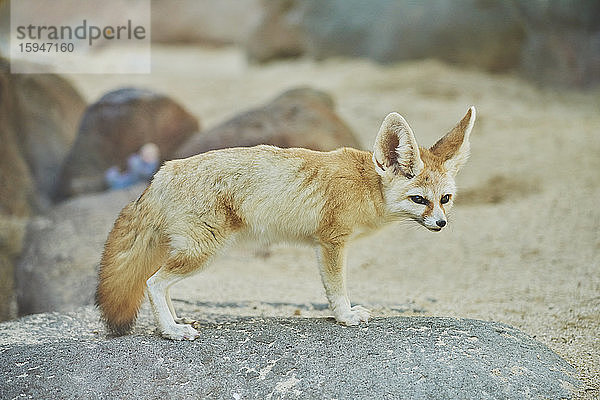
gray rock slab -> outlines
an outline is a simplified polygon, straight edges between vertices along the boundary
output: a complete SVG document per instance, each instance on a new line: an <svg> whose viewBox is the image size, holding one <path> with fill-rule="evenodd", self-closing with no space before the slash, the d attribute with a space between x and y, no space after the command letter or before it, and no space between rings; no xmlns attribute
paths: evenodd
<svg viewBox="0 0 600 400"><path fill-rule="evenodd" d="M388 398L421 399L557 399L570 398L580 383L572 367L547 347L521 332L504 324L466 319L419 317L376 318L367 325L359 327L343 327L326 318L272 318L213 315L202 321L202 335L195 342L173 342L157 337L149 313L144 311L132 335L114 338L106 337L95 309L88 307L69 314L37 314L0 325L0 398L168 399L209 398L237 399L256 398L348 398L357 399Z"/></svg>

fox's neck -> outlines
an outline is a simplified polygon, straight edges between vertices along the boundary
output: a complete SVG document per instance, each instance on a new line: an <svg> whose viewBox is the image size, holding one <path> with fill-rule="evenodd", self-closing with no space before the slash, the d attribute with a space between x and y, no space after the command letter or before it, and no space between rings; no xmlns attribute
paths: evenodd
<svg viewBox="0 0 600 400"><path fill-rule="evenodd" d="M371 152L348 148L343 151L344 156L349 162L343 167L348 167L352 171L348 171L355 179L348 180L347 196L352 198L351 202L356 218L357 225L362 225L369 228L376 229L386 222L387 218L385 208L382 182L381 178L375 169L372 159L373 156Z"/></svg>

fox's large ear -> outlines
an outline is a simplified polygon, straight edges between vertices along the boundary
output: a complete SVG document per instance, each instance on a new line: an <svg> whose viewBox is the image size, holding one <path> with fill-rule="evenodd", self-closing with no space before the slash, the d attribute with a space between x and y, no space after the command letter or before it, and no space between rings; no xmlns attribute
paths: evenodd
<svg viewBox="0 0 600 400"><path fill-rule="evenodd" d="M458 124L435 144L430 150L436 155L441 157L444 163L444 168L452 174L455 175L458 171L466 162L468 158L470 149L469 137L476 118L476 108L473 106L469 108L466 114Z"/></svg>
<svg viewBox="0 0 600 400"><path fill-rule="evenodd" d="M391 113L386 116L383 122L376 138L374 147L373 160L377 172L382 176L390 172L394 174L400 173L408 178L411 178L419 174L423 169L424 165L420 157L419 148L411 128L404 118L397 113Z"/></svg>

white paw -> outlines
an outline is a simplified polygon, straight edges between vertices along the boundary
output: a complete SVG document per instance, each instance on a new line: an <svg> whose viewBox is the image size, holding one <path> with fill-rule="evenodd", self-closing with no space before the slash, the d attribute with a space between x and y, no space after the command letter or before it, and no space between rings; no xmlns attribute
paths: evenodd
<svg viewBox="0 0 600 400"><path fill-rule="evenodd" d="M198 330L200 329L200 322L196 320L190 318L184 317L180 317L173 320L178 324L189 325L195 329Z"/></svg>
<svg viewBox="0 0 600 400"><path fill-rule="evenodd" d="M174 321L178 324L182 324L193 325L197 323L197 321L193 319L185 317L178 317L180 318L175 318Z"/></svg>
<svg viewBox="0 0 600 400"><path fill-rule="evenodd" d="M335 316L336 320L340 323L345 325L352 326L357 325L362 322L368 322L370 315L370 310L358 305L352 307L346 312Z"/></svg>
<svg viewBox="0 0 600 400"><path fill-rule="evenodd" d="M160 334L165 338L173 340L188 340L192 341L199 337L200 333L190 325L173 325L168 328L163 330Z"/></svg>

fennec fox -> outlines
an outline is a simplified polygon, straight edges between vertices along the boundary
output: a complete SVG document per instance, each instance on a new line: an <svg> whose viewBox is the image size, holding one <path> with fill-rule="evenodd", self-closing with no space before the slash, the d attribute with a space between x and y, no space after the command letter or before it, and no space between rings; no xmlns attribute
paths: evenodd
<svg viewBox="0 0 600 400"><path fill-rule="evenodd" d="M408 123L398 113L390 113L384 120L376 138L373 153L345 147L328 153L299 148L283 149L266 145L212 151L184 159L166 162L140 197L122 210L107 240L102 257L96 296L102 317L112 334L125 334L132 328L146 289L161 333L165 338L194 340L199 334L189 320L177 317L169 296L169 288L175 283L204 269L214 257L227 246L240 239L256 239L264 243L279 241L307 243L316 247L322 280L332 313L338 322L347 325L355 325L368 320L370 312L361 306L351 306L346 289L345 252L347 243L354 237L377 229L387 223L402 219L412 219L432 231L440 231L447 223L446 212L452 205L456 189L453 177L467 160L469 152L469 136L475 120L475 108L471 107L457 125L430 149L420 148Z"/></svg>

